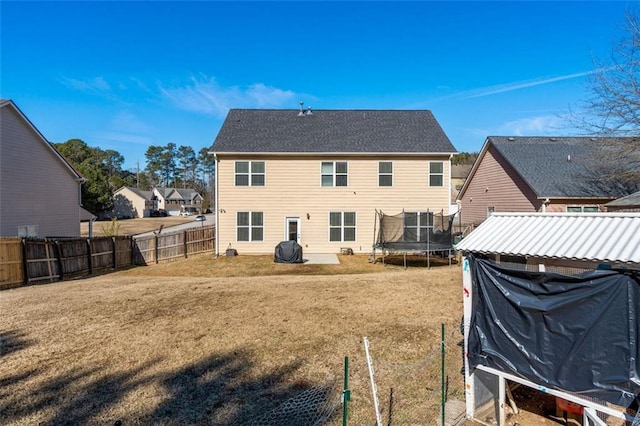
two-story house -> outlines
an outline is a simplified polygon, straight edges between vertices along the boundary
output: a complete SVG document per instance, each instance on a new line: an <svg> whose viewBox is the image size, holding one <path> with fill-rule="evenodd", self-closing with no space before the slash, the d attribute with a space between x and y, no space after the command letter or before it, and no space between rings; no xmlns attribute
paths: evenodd
<svg viewBox="0 0 640 426"><path fill-rule="evenodd" d="M601 212L605 210L604 205L618 197L608 186L599 184L606 176L602 170L610 159L608 138L575 137L500 137L490 136L486 140L480 153L457 198L460 203L462 223L469 225L481 223L494 212ZM633 138L614 138L620 143Z"/></svg>
<svg viewBox="0 0 640 426"><path fill-rule="evenodd" d="M233 246L240 254L258 254L273 253L278 242L295 239L308 253L338 253L343 248L350 248L356 253L370 252L375 238L376 209L390 213L434 211L448 213L451 202L450 179L450 160L456 150L430 111L424 110L301 110L234 109L229 112L211 148L216 161L216 253Z"/></svg>
<svg viewBox="0 0 640 426"><path fill-rule="evenodd" d="M152 216L158 209L158 202L157 198L152 191L147 191L134 187L123 186L114 193L112 215L117 218L140 218Z"/></svg>
<svg viewBox="0 0 640 426"><path fill-rule="evenodd" d="M0 100L0 236L15 236L41 238L49 236L80 236L81 204L81 185L85 180L47 140L15 104L12 100Z"/></svg>
<svg viewBox="0 0 640 426"><path fill-rule="evenodd" d="M153 189L153 195L157 201L157 209L164 210L170 215L176 215L183 213L196 214L201 212L202 208L203 198L199 193L192 189L188 188L179 188L157 187Z"/></svg>

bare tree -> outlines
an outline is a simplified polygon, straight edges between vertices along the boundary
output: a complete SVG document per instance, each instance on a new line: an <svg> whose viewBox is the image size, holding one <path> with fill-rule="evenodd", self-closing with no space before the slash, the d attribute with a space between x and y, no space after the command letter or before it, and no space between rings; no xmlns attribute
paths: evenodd
<svg viewBox="0 0 640 426"><path fill-rule="evenodd" d="M594 139L594 143L606 144L601 163L592 165L594 170L598 170L602 178L600 185L609 182L616 196L640 190L640 27L638 16L629 10L626 15L626 24L624 36L614 45L610 57L607 61L598 60L594 61L595 71L589 76L588 83L590 94L586 100L581 114L572 114L574 124L591 136L607 136L607 138Z"/></svg>
<svg viewBox="0 0 640 426"><path fill-rule="evenodd" d="M588 115L583 121L583 127L596 134L619 135L636 135L640 129L640 29L637 18L633 13L627 11L626 18L626 29L625 36L613 46L611 56L607 61L599 60L595 61L596 70L590 75L588 81L591 94L585 105Z"/></svg>

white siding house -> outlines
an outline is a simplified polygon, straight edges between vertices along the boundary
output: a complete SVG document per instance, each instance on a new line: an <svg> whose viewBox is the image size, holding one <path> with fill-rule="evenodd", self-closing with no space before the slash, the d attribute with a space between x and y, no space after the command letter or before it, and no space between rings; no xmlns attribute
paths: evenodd
<svg viewBox="0 0 640 426"><path fill-rule="evenodd" d="M0 100L0 236L23 236L36 237L59 236L80 236L81 192L82 176L64 159L11 100Z"/></svg>

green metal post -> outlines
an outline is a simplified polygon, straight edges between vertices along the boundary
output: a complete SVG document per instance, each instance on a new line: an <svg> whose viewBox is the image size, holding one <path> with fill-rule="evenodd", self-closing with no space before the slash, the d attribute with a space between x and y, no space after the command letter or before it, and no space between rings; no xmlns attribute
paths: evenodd
<svg viewBox="0 0 640 426"><path fill-rule="evenodd" d="M445 326L443 322L441 325L441 414L442 426L445 426L445 404L446 406L445 395Z"/></svg>
<svg viewBox="0 0 640 426"><path fill-rule="evenodd" d="M350 399L350 391L348 387L349 363L349 358L345 355L344 368L344 378L343 401L343 426L347 426L348 410L348 402Z"/></svg>

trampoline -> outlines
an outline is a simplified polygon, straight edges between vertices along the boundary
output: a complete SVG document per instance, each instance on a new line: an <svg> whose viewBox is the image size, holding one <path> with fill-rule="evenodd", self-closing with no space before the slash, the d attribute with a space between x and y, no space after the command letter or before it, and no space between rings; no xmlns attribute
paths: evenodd
<svg viewBox="0 0 640 426"><path fill-rule="evenodd" d="M453 250L453 238L452 227L455 214L446 216L443 212L435 213L428 210L412 212L404 211L392 216L376 209L375 236L372 253L373 263L377 261L377 250L381 252L381 261L385 265L385 255L403 253L404 265L405 269L407 254L420 255L426 256L427 267L430 267L430 256L437 254L448 257L450 266Z"/></svg>

